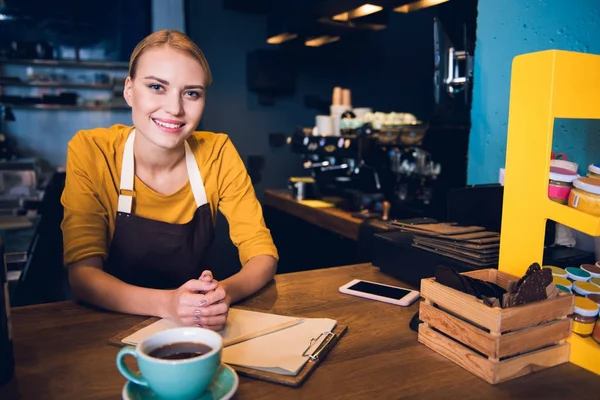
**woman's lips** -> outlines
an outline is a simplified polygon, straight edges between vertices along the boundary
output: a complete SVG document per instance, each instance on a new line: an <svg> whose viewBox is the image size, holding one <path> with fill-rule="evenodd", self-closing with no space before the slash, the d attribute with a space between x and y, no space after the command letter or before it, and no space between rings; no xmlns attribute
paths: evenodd
<svg viewBox="0 0 600 400"><path fill-rule="evenodd" d="M175 122L168 122L164 120L156 119L152 118L152 119L155 124L161 131L172 134L181 132L183 128L185 125L185 123Z"/></svg>

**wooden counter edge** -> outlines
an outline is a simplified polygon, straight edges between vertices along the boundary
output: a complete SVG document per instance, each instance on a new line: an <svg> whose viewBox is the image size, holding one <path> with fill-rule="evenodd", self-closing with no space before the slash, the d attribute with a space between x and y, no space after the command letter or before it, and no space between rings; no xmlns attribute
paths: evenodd
<svg viewBox="0 0 600 400"><path fill-rule="evenodd" d="M358 241L359 229L362 220L352 217L350 213L341 209L336 207L326 208L316 208L305 205L293 199L291 195L281 190L268 189L264 191L263 204L301 219L314 225L333 232L352 240Z"/></svg>

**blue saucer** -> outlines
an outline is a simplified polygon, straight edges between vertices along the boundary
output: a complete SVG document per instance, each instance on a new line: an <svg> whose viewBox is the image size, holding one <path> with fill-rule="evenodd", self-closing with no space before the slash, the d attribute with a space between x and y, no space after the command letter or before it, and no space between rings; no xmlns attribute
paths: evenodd
<svg viewBox="0 0 600 400"><path fill-rule="evenodd" d="M232 368L225 364L221 364L219 371L207 391L197 398L197 400L229 400L235 393L239 384L239 379L237 374ZM122 395L123 400L137 400L160 399L150 388L144 387L128 381L123 388Z"/></svg>

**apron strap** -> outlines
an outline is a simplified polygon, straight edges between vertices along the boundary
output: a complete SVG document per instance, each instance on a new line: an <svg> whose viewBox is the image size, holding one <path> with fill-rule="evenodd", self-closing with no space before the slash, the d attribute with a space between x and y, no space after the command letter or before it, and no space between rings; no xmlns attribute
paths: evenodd
<svg viewBox="0 0 600 400"><path fill-rule="evenodd" d="M198 207L207 203L207 198L203 181L195 156L190 146L186 139L185 144L185 154L187 170L190 184L197 206Z"/></svg>
<svg viewBox="0 0 600 400"><path fill-rule="evenodd" d="M134 168L134 153L133 148L135 136L135 128L129 136L125 144L123 154L122 169L120 179L120 186L117 210L124 213L131 213L133 197L134 175L135 177ZM130 193L124 194L122 191L127 191Z"/></svg>
<svg viewBox="0 0 600 400"><path fill-rule="evenodd" d="M131 213L133 200L133 190L135 173L134 170L134 150L135 130L133 130L126 142L123 153L122 169L120 179L120 188L117 208L119 212L127 213ZM207 203L207 198L203 182L196 159L187 141L185 141L185 151L186 165L190 184L196 203L198 207ZM125 190L129 193L124 193Z"/></svg>

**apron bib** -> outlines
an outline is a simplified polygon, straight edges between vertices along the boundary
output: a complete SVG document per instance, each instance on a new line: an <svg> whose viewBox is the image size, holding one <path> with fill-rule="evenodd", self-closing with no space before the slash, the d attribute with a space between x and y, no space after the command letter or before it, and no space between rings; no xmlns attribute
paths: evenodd
<svg viewBox="0 0 600 400"><path fill-rule="evenodd" d="M135 136L135 129L130 135L124 147L117 213L113 238L104 270L108 273L127 283L138 286L160 289L177 288L190 279L197 279L205 268L203 262L214 239L214 229L210 205L207 201L206 194L201 175L194 155L186 140L185 145L185 157L189 181L196 202L197 208L191 220L184 224L172 224L137 216L132 213L134 181L135 176L133 147Z"/></svg>

